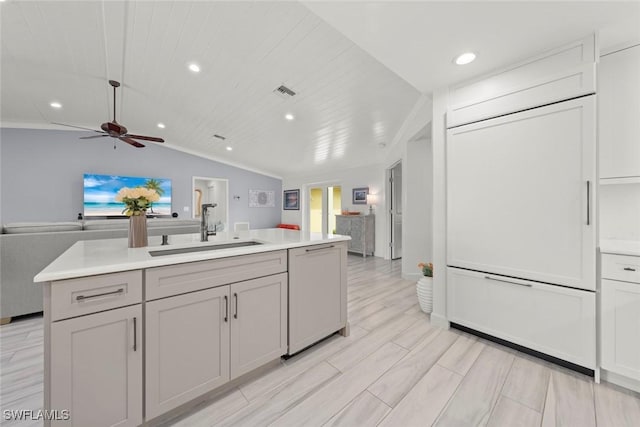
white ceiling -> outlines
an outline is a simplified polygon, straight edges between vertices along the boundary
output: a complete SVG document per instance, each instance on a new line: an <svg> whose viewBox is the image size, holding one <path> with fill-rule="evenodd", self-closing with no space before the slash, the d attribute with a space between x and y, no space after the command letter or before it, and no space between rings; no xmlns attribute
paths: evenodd
<svg viewBox="0 0 640 427"><path fill-rule="evenodd" d="M604 47L640 39L640 2L322 2L282 2L134 1L23 2L7 0L1 4L0 118L3 126L53 128L51 121L95 128L112 117L110 78L123 82L118 101L118 120L133 133L163 137L171 147L280 176L334 170L381 163L389 146L407 126L405 122L425 100L420 95L571 41L598 30ZM453 56L468 48L478 53L478 60L465 68L451 64ZM283 83L299 94L286 101L271 92ZM200 74L192 74L186 67L192 60L202 67ZM49 107L51 101L59 101L64 107L58 111ZM291 123L283 118L289 111L297 117ZM213 138L214 133L228 137L224 142ZM87 144L108 143L100 139L87 140ZM156 122L166 123L166 129L156 128Z"/></svg>
<svg viewBox="0 0 640 427"><path fill-rule="evenodd" d="M568 1L385 1L330 2L318 1L305 2L306 6L423 93L474 77L581 38L593 32L599 32L601 50L640 41L640 1L575 1ZM453 58L466 50L477 53L477 60L466 66L453 65Z"/></svg>

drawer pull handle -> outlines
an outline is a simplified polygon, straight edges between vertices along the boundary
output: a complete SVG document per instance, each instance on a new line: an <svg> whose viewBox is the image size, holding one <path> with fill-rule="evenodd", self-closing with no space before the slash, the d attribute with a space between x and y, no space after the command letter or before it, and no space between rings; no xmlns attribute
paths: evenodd
<svg viewBox="0 0 640 427"><path fill-rule="evenodd" d="M124 288L121 288L115 291L98 294L86 296L82 295L78 295L76 298L77 301L81 301L93 298L101 297L104 296L121 294L124 292Z"/></svg>
<svg viewBox="0 0 640 427"><path fill-rule="evenodd" d="M507 283L513 284L526 287L532 287L532 284L528 284L515 282L507 280L495 278L490 276L485 276L484 275L485 279L497 281Z"/></svg>
<svg viewBox="0 0 640 427"><path fill-rule="evenodd" d="M225 313L224 322L228 322L228 313L229 307L228 302L228 298L225 294L224 298L225 302Z"/></svg>
<svg viewBox="0 0 640 427"><path fill-rule="evenodd" d="M331 246L327 246L319 248L310 249L306 249L306 252L312 252L326 249L330 249L336 247L333 245L329 245Z"/></svg>
<svg viewBox="0 0 640 427"><path fill-rule="evenodd" d="M137 317L133 317L134 338L133 351L137 351Z"/></svg>
<svg viewBox="0 0 640 427"><path fill-rule="evenodd" d="M587 225L590 225L590 181L588 180L586 184L587 184Z"/></svg>
<svg viewBox="0 0 640 427"><path fill-rule="evenodd" d="M238 294L236 293L234 293L235 303L235 309L234 318L237 319L238 317Z"/></svg>
<svg viewBox="0 0 640 427"><path fill-rule="evenodd" d="M634 268L628 267L624 267L624 270L627 271L631 271L635 272L637 270Z"/></svg>

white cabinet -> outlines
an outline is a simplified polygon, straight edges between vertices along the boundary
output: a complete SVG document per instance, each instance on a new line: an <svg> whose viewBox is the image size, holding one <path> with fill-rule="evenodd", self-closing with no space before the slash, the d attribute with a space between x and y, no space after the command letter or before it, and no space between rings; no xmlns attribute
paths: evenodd
<svg viewBox="0 0 640 427"><path fill-rule="evenodd" d="M450 321L591 369L595 369L595 293L495 275L464 270L448 267L447 272L447 313Z"/></svg>
<svg viewBox="0 0 640 427"><path fill-rule="evenodd" d="M345 242L337 242L332 244L304 247L289 250L289 354L295 353L337 331L346 326L347 320L347 272L346 257L347 247Z"/></svg>
<svg viewBox="0 0 640 427"><path fill-rule="evenodd" d="M595 290L596 238L596 197L595 116L595 98L590 96L450 129L447 136L447 265L494 273L583 289Z"/></svg>
<svg viewBox="0 0 640 427"><path fill-rule="evenodd" d="M636 46L606 55L601 58L598 70L599 122L600 178L608 179L640 177L640 110L640 44Z"/></svg>
<svg viewBox="0 0 640 427"><path fill-rule="evenodd" d="M283 273L153 301L146 303L146 419L150 420L172 409L222 385L226 382L278 358L287 352L287 274Z"/></svg>
<svg viewBox="0 0 640 427"><path fill-rule="evenodd" d="M352 238L348 243L348 251L351 252L361 253L365 257L368 255L374 255L375 247L375 215L336 215L336 234L349 236Z"/></svg>
<svg viewBox="0 0 640 427"><path fill-rule="evenodd" d="M640 257L609 254L602 254L601 308L601 345L602 367L608 371L636 380L640 380Z"/></svg>
<svg viewBox="0 0 640 427"><path fill-rule="evenodd" d="M230 317L231 333L231 360L230 370L232 379L239 376L280 357L287 352L287 274L283 273L243 282L231 285L230 292L231 310L234 314Z"/></svg>
<svg viewBox="0 0 640 427"><path fill-rule="evenodd" d="M215 288L153 301L146 304L146 419L149 420L165 412L191 400L229 381L229 286Z"/></svg>
<svg viewBox="0 0 640 427"><path fill-rule="evenodd" d="M50 393L50 409L69 409L71 418L69 421L54 421L51 425L96 426L139 426L142 422L142 313L141 304L121 308L52 323L50 329L50 353L51 357L50 382L53 386Z"/></svg>

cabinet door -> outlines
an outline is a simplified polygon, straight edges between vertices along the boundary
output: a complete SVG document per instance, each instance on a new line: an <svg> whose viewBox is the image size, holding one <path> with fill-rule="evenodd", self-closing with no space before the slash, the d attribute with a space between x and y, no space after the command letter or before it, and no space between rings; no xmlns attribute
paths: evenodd
<svg viewBox="0 0 640 427"><path fill-rule="evenodd" d="M146 304L146 418L149 420L227 382L229 377L229 285L150 302Z"/></svg>
<svg viewBox="0 0 640 427"><path fill-rule="evenodd" d="M336 233L340 235L350 235L350 226L351 222L350 222L349 218L343 217L345 216L336 215Z"/></svg>
<svg viewBox="0 0 640 427"><path fill-rule="evenodd" d="M347 288L347 250L345 242L311 246L289 250L289 354L294 353L314 343L346 326L347 318L346 296Z"/></svg>
<svg viewBox="0 0 640 427"><path fill-rule="evenodd" d="M453 268L447 268L448 316L451 321L541 352L591 369L595 368L595 292L579 290Z"/></svg>
<svg viewBox="0 0 640 427"><path fill-rule="evenodd" d="M53 323L51 327L51 409L69 409L71 417L70 421L54 421L51 425L96 426L136 426L142 424L142 313L141 304Z"/></svg>
<svg viewBox="0 0 640 427"><path fill-rule="evenodd" d="M243 282L231 285L231 366L231 379L235 378L283 355L287 350L287 274L283 273Z"/></svg>
<svg viewBox="0 0 640 427"><path fill-rule="evenodd" d="M640 146L638 142L640 137L640 86L640 45L603 56L600 61L598 78L599 88L598 94L599 100L599 134L600 178L618 178L640 176Z"/></svg>
<svg viewBox="0 0 640 427"><path fill-rule="evenodd" d="M595 182L595 104L591 96L450 129L447 138L447 265L579 288L595 290L596 223Z"/></svg>
<svg viewBox="0 0 640 427"><path fill-rule="evenodd" d="M364 250L364 223L361 217L351 218L351 239L349 249L354 251L363 252Z"/></svg>
<svg viewBox="0 0 640 427"><path fill-rule="evenodd" d="M606 280L602 280L601 316L602 326L602 368L635 379L640 381L640 284Z"/></svg>

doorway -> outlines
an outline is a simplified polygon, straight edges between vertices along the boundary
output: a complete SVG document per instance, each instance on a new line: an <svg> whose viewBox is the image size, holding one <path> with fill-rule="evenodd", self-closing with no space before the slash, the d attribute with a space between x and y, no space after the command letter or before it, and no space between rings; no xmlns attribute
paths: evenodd
<svg viewBox="0 0 640 427"><path fill-rule="evenodd" d="M317 186L315 187L310 187L308 195L309 199L309 230L313 232L326 234L331 233L335 234L336 226L336 215L341 213L341 199L342 195L340 186Z"/></svg>
<svg viewBox="0 0 640 427"><path fill-rule="evenodd" d="M398 162L388 170L389 182L390 204L389 212L390 244L390 258L393 260L402 258L402 163Z"/></svg>
<svg viewBox="0 0 640 427"><path fill-rule="evenodd" d="M192 194L192 217L195 219L201 219L201 208L202 204L210 204L214 203L218 205L213 209L208 209L208 223L213 229L214 225L217 231L228 231L228 179L201 177L193 177Z"/></svg>

